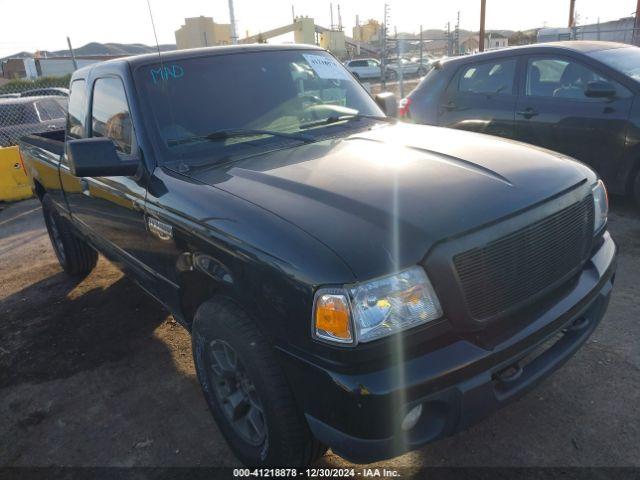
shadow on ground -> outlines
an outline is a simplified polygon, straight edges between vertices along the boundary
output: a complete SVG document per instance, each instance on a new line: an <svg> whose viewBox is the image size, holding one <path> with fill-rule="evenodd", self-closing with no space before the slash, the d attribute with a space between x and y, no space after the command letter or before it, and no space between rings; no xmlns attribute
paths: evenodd
<svg viewBox="0 0 640 480"><path fill-rule="evenodd" d="M0 388L21 383L47 381L70 376L83 370L95 368L106 362L117 361L134 355L141 349L151 348L153 343L159 343L151 334L168 315L154 300L142 293L131 281L124 277L104 288L97 286L73 298L69 298L82 280L72 279L60 272L20 291L0 302L0 308L6 320L0 324L0 336L3 340L1 347L10 353L0 356L0 369L7 373L0 378Z"/></svg>

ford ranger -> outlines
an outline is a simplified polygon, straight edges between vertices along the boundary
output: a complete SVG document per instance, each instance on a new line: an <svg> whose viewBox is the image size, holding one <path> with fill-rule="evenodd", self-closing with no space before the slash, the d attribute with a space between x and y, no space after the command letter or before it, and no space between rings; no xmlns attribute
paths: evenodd
<svg viewBox="0 0 640 480"><path fill-rule="evenodd" d="M19 149L34 190L42 204L47 229L60 265L69 275L85 275L96 266L98 251L128 273L139 286L162 303L191 334L194 362L203 393L224 437L240 460L249 465L304 466L331 448L344 458L362 463L388 458L462 430L522 394L572 356L595 329L606 311L615 275L616 246L607 230L607 195L601 180L585 165L551 151L485 135L436 127L394 123L394 98L387 93L373 98L329 52L310 46L245 45L190 50L112 60L78 70L72 76L66 130L23 137Z"/></svg>

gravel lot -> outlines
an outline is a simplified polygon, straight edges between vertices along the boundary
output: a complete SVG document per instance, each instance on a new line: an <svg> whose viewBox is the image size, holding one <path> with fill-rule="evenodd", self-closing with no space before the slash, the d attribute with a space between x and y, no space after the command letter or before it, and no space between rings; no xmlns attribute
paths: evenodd
<svg viewBox="0 0 640 480"><path fill-rule="evenodd" d="M58 266L45 231L38 201L31 200L4 207L0 215L0 466L208 466L237 464L208 412L195 377L188 334L164 310L102 258L94 272L80 283L67 279ZM640 282L640 215L628 202L615 198L610 227L620 247L617 283L608 314L588 343L559 371L526 396L466 432L379 465L390 467L429 465L456 466L640 466L640 300L637 293ZM325 466L342 466L350 464L329 452L321 462Z"/></svg>

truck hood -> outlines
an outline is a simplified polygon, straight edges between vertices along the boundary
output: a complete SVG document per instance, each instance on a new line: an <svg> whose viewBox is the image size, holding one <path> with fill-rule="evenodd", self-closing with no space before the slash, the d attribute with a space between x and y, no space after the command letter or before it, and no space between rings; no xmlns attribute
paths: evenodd
<svg viewBox="0 0 640 480"><path fill-rule="evenodd" d="M559 154L520 143L479 134L436 127L401 124L378 126L363 132L246 158L214 169L196 170L190 175L195 179L219 188L268 210L301 228L339 255L349 266L358 280L372 278L419 262L434 243L493 222L539 203L596 177L588 168Z"/></svg>

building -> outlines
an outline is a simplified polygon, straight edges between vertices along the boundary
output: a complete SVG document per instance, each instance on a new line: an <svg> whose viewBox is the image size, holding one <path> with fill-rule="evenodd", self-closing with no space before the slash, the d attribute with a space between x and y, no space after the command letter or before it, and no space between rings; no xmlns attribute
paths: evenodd
<svg viewBox="0 0 640 480"><path fill-rule="evenodd" d="M319 42L319 46L330 51L335 55L341 58L345 56L346 52L346 48L345 35L343 31L331 30L325 30L320 33Z"/></svg>
<svg viewBox="0 0 640 480"><path fill-rule="evenodd" d="M185 24L175 31L176 45L178 49L184 49L231 44L231 25L215 23L212 17L208 17L200 16L201 17L185 18Z"/></svg>
<svg viewBox="0 0 640 480"><path fill-rule="evenodd" d="M478 36L469 36L460 42L460 54L464 54L475 53L479 51L479 43Z"/></svg>
<svg viewBox="0 0 640 480"><path fill-rule="evenodd" d="M507 47L509 44L508 39L506 36L496 33L491 32L485 35L484 44L484 49L485 51L503 48ZM479 39L478 35L471 35L460 42L460 50L459 54L471 54L479 51Z"/></svg>
<svg viewBox="0 0 640 480"><path fill-rule="evenodd" d="M543 28L538 30L536 37L537 43L541 43L557 41L563 41L572 39L572 34L571 29L567 28Z"/></svg>
<svg viewBox="0 0 640 480"><path fill-rule="evenodd" d="M509 43L508 41L508 37L498 33L490 33L485 36L484 47L485 51L488 50L498 49L508 47Z"/></svg>
<svg viewBox="0 0 640 480"><path fill-rule="evenodd" d="M353 40L359 42L367 43L371 43L378 42L381 37L381 26L379 22L373 19L369 19L366 23L361 25L357 24L352 30Z"/></svg>
<svg viewBox="0 0 640 480"><path fill-rule="evenodd" d="M634 17L625 17L617 20L599 23L576 26L572 29L568 28L548 28L540 29L537 34L537 43L567 40L593 40L619 42L623 43L634 44L640 40L640 31L634 37L634 25L635 21Z"/></svg>

